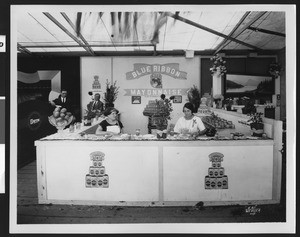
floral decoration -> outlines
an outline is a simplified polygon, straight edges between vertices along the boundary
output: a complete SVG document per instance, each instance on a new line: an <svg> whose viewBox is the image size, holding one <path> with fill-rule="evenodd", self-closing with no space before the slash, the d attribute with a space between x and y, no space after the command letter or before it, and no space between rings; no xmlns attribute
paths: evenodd
<svg viewBox="0 0 300 237"><path fill-rule="evenodd" d="M169 120L171 119L170 115L173 110L171 102L169 99L165 99L163 105L162 102L161 104L159 100L155 100L156 104L158 108L158 113L156 114L159 114L163 116L164 117Z"/></svg>
<svg viewBox="0 0 300 237"><path fill-rule="evenodd" d="M282 68L281 65L278 63L274 62L270 64L269 69L269 73L276 78L278 78L279 75L280 77Z"/></svg>
<svg viewBox="0 0 300 237"><path fill-rule="evenodd" d="M262 122L262 117L263 113L259 112L254 112L256 113L251 113L247 115L250 116L250 120L249 118L248 122L257 123L262 123L263 121Z"/></svg>
<svg viewBox="0 0 300 237"><path fill-rule="evenodd" d="M210 69L211 73L214 74L217 72L220 74L218 75L224 76L222 75L226 74L227 70L225 65L226 63L226 61L222 59L222 57L218 54L217 54L211 58L210 59L212 62L213 63L211 68Z"/></svg>

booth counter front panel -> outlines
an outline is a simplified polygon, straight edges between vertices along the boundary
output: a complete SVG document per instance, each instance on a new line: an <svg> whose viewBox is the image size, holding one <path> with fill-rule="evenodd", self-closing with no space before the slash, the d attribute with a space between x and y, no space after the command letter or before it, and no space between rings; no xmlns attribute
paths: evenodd
<svg viewBox="0 0 300 237"><path fill-rule="evenodd" d="M281 163L274 151L274 141L270 139L266 140L186 141L99 141L77 140L43 140L35 141L37 152L38 195L39 203L103 205L156 205L160 206L167 205L193 205L201 201L206 205L224 205L241 204L278 203L280 198Z"/></svg>

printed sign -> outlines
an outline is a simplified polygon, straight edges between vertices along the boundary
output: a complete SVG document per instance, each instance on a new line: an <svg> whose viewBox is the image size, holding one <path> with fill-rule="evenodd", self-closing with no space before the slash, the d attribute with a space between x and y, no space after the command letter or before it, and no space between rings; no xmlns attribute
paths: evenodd
<svg viewBox="0 0 300 237"><path fill-rule="evenodd" d="M28 126L30 130L34 131L40 128L42 120L41 119L41 114L39 112L35 111L31 112L33 113L30 113L27 119L27 126Z"/></svg>
<svg viewBox="0 0 300 237"><path fill-rule="evenodd" d="M6 52L6 36L4 35L0 35L0 52Z"/></svg>
<svg viewBox="0 0 300 237"><path fill-rule="evenodd" d="M212 161L212 167L209 167L208 170L208 174L209 175L205 176L205 189L228 189L228 178L226 174L225 176L225 170L221 165L221 163L223 160L224 155L223 154L218 152L214 152L209 155L209 159L211 163Z"/></svg>
<svg viewBox="0 0 300 237"><path fill-rule="evenodd" d="M152 64L137 63L133 64L134 70L126 73L126 79L129 80L139 79L140 78L147 75L150 75L150 79L149 84L154 89L145 88L125 89L125 93L124 96L134 96L155 97L159 96L164 93L166 96L170 96L181 95L179 96L187 95L188 88L167 88L163 89L163 75L169 76L175 79L183 80L187 80L187 72L181 71L179 69L179 63L156 64Z"/></svg>
<svg viewBox="0 0 300 237"><path fill-rule="evenodd" d="M101 85L99 81L99 76L95 75L94 78L93 84L92 85L92 89L95 90L101 89Z"/></svg>
<svg viewBox="0 0 300 237"><path fill-rule="evenodd" d="M161 74L164 74L172 77L176 79L180 79L185 80L187 79L187 73L179 70L179 64L177 63L172 63L160 65L161 64L152 64L154 65L147 64L138 63L134 64L134 70L126 73L126 79L128 80L137 79L143 76L151 74L150 78L159 80L160 78L161 80Z"/></svg>
<svg viewBox="0 0 300 237"><path fill-rule="evenodd" d="M125 89L124 88L125 92L124 96L137 96L152 97L156 97L162 95L160 94L164 94L167 96L180 95L182 96L187 95L188 91L190 88L164 89L145 89L139 88L141 89Z"/></svg>

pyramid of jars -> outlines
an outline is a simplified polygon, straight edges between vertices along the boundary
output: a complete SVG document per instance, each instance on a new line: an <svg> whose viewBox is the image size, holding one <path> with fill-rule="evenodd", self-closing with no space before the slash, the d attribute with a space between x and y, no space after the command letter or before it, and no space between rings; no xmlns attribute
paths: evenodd
<svg viewBox="0 0 300 237"><path fill-rule="evenodd" d="M225 171L224 167L222 167L221 163L223 160L224 155L218 152L214 152L209 155L209 159L212 164L212 166L208 168L208 174L209 175L205 176L205 189L228 189L228 178L226 174L225 176Z"/></svg>
<svg viewBox="0 0 300 237"><path fill-rule="evenodd" d="M89 168L89 172L86 176L86 180L85 184L87 188L108 188L109 186L109 177L105 172L105 166L103 166L104 157L105 155L104 153L99 151L95 151L90 154L90 159L92 163L92 164Z"/></svg>
<svg viewBox="0 0 300 237"><path fill-rule="evenodd" d="M149 100L149 101L145 108L144 107L143 115L148 116L156 115L160 115L165 114L165 111L163 106L160 106L160 105L157 101L153 100Z"/></svg>

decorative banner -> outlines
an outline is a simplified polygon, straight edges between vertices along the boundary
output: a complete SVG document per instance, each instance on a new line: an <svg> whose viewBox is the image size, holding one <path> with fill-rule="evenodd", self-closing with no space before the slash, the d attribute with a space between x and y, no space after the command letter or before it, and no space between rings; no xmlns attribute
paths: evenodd
<svg viewBox="0 0 300 237"><path fill-rule="evenodd" d="M181 88L163 89L145 89L139 88L141 89L136 88L138 89L125 89L124 88L125 92L124 96L137 96L152 97L156 97L162 95L160 94L165 94L166 96L179 95L184 96L182 95L187 95L187 93L190 88Z"/></svg>
<svg viewBox="0 0 300 237"><path fill-rule="evenodd" d="M143 76L151 74L158 75L163 74L167 75L176 79L180 79L185 80L187 79L187 73L179 70L179 64L177 63L172 63L160 65L161 64L152 64L154 65L147 64L138 63L134 64L134 70L126 73L126 79L128 80L137 79Z"/></svg>
<svg viewBox="0 0 300 237"><path fill-rule="evenodd" d="M225 170L222 166L221 168L221 163L223 160L224 155L223 154L218 152L214 152L209 155L209 159L211 163L212 161L212 168L211 166L208 170L208 174L209 175L205 176L205 189L228 189L228 178L225 174Z"/></svg>
<svg viewBox="0 0 300 237"><path fill-rule="evenodd" d="M86 175L85 184L87 188L108 188L109 186L109 178L107 174L105 172L105 167L103 166L103 162L105 154L104 153L99 151L95 151L90 154L90 158L92 161L92 166L89 167L89 174Z"/></svg>

